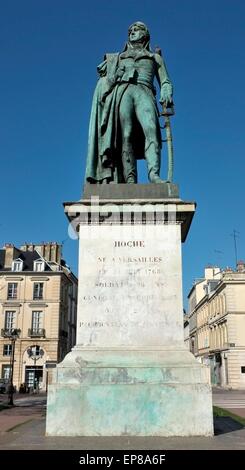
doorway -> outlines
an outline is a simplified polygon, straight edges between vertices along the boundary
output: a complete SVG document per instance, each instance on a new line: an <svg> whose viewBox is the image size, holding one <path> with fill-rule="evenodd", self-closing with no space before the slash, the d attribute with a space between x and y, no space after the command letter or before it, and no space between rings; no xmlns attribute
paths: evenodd
<svg viewBox="0 0 245 470"><path fill-rule="evenodd" d="M38 391L40 387L39 386L43 379L43 367L41 366L26 366L25 371L25 382L27 387L29 391Z"/></svg>

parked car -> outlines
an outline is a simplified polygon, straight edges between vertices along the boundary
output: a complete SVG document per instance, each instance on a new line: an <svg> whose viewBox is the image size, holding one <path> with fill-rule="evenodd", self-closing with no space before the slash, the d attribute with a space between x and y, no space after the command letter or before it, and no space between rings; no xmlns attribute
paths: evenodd
<svg viewBox="0 0 245 470"><path fill-rule="evenodd" d="M0 379L0 392L1 394L9 392L8 391L8 389L9 383L7 379Z"/></svg>

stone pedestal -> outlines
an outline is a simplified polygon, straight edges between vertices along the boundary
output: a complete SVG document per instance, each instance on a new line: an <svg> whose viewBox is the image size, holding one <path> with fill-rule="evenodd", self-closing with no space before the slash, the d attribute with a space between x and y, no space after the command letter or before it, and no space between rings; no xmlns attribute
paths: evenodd
<svg viewBox="0 0 245 470"><path fill-rule="evenodd" d="M173 185L146 185L146 191L142 185L109 185L111 198L107 198L108 186L85 187L85 198L78 202L64 204L69 219L79 231L79 280L77 334L77 345L57 367L54 382L48 389L47 435L101 436L166 436L213 435L211 388L209 384L209 371L207 367L198 363L184 345L183 332L182 276L181 259L181 241L185 240L195 209L195 204L181 201L178 197L177 187Z"/></svg>

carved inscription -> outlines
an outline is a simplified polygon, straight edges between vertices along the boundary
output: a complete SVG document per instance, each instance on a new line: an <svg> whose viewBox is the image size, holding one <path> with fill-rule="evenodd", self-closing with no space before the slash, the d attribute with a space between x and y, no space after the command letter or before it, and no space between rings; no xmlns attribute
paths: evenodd
<svg viewBox="0 0 245 470"><path fill-rule="evenodd" d="M141 321L132 321L134 320L126 322L114 321L102 321L80 322L79 326L81 327L92 328L104 328L102 327L119 328L137 327L141 328L157 327L163 327L167 324L163 321L157 322L145 321L139 322Z"/></svg>
<svg viewBox="0 0 245 470"><path fill-rule="evenodd" d="M160 257L155 257L152 256L148 257L102 257L98 257L98 262L103 263L109 262L114 263L159 263L163 261L164 260Z"/></svg>
<svg viewBox="0 0 245 470"><path fill-rule="evenodd" d="M163 262L163 257L152 255L153 246L147 247L147 243L143 240L115 240L110 242L112 243L112 251L108 250L104 256L99 256L95 254L94 261L95 267L94 271L95 277L88 280L88 290L90 285L92 291L80 298L83 305L93 304L96 312L96 305L100 310L103 320L84 321L80 322L80 327L99 330L105 328L125 329L132 328L161 328L166 325L165 321L150 321L150 319L136 320L127 318L127 321L119 320L114 321L120 311L124 316L131 312L132 316L140 317L142 309L146 310L146 305L151 310L155 304L156 294L158 303L163 305L166 295L164 291L164 281L161 277L162 270L160 266ZM131 256L127 254L123 254L125 248L131 248L136 250ZM130 302L130 309L125 312L123 308L125 300L128 306ZM122 250L119 255L114 256L114 249ZM140 250L144 251L147 250L147 253L141 255Z"/></svg>
<svg viewBox="0 0 245 470"><path fill-rule="evenodd" d="M77 342L83 347L96 349L103 348L107 350L111 348L159 348L176 340L176 332L180 331L177 336L182 338L182 304L180 251L174 236L176 227L168 226L165 231L159 226L155 226L146 233L142 232L141 227L135 226L123 233L120 226L106 227L96 227L96 237L91 244L90 239L80 241L78 327ZM91 240L95 228L91 225Z"/></svg>
<svg viewBox="0 0 245 470"><path fill-rule="evenodd" d="M131 240L127 241L115 241L114 243L114 247L127 247L131 248L140 247L144 247L144 241L140 240L141 241L135 240Z"/></svg>

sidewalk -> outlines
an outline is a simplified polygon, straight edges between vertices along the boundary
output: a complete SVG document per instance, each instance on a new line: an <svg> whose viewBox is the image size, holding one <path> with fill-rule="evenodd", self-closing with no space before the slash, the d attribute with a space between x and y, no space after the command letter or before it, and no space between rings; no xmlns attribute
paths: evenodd
<svg viewBox="0 0 245 470"><path fill-rule="evenodd" d="M46 396L41 394L25 397L15 397L15 407L0 412L0 449L5 450L113 450L212 450L245 450L245 428L228 417L220 417L215 420L215 437L172 437L168 438L156 437L130 437L126 436L116 437L45 437L45 418Z"/></svg>
<svg viewBox="0 0 245 470"><path fill-rule="evenodd" d="M40 419L45 416L46 400L46 394L34 395L22 395L16 394L14 397L14 407L7 408L1 411L0 412L0 430L1 434L21 424L25 423L34 419ZM0 404L8 405L8 398L7 394L1 396Z"/></svg>

